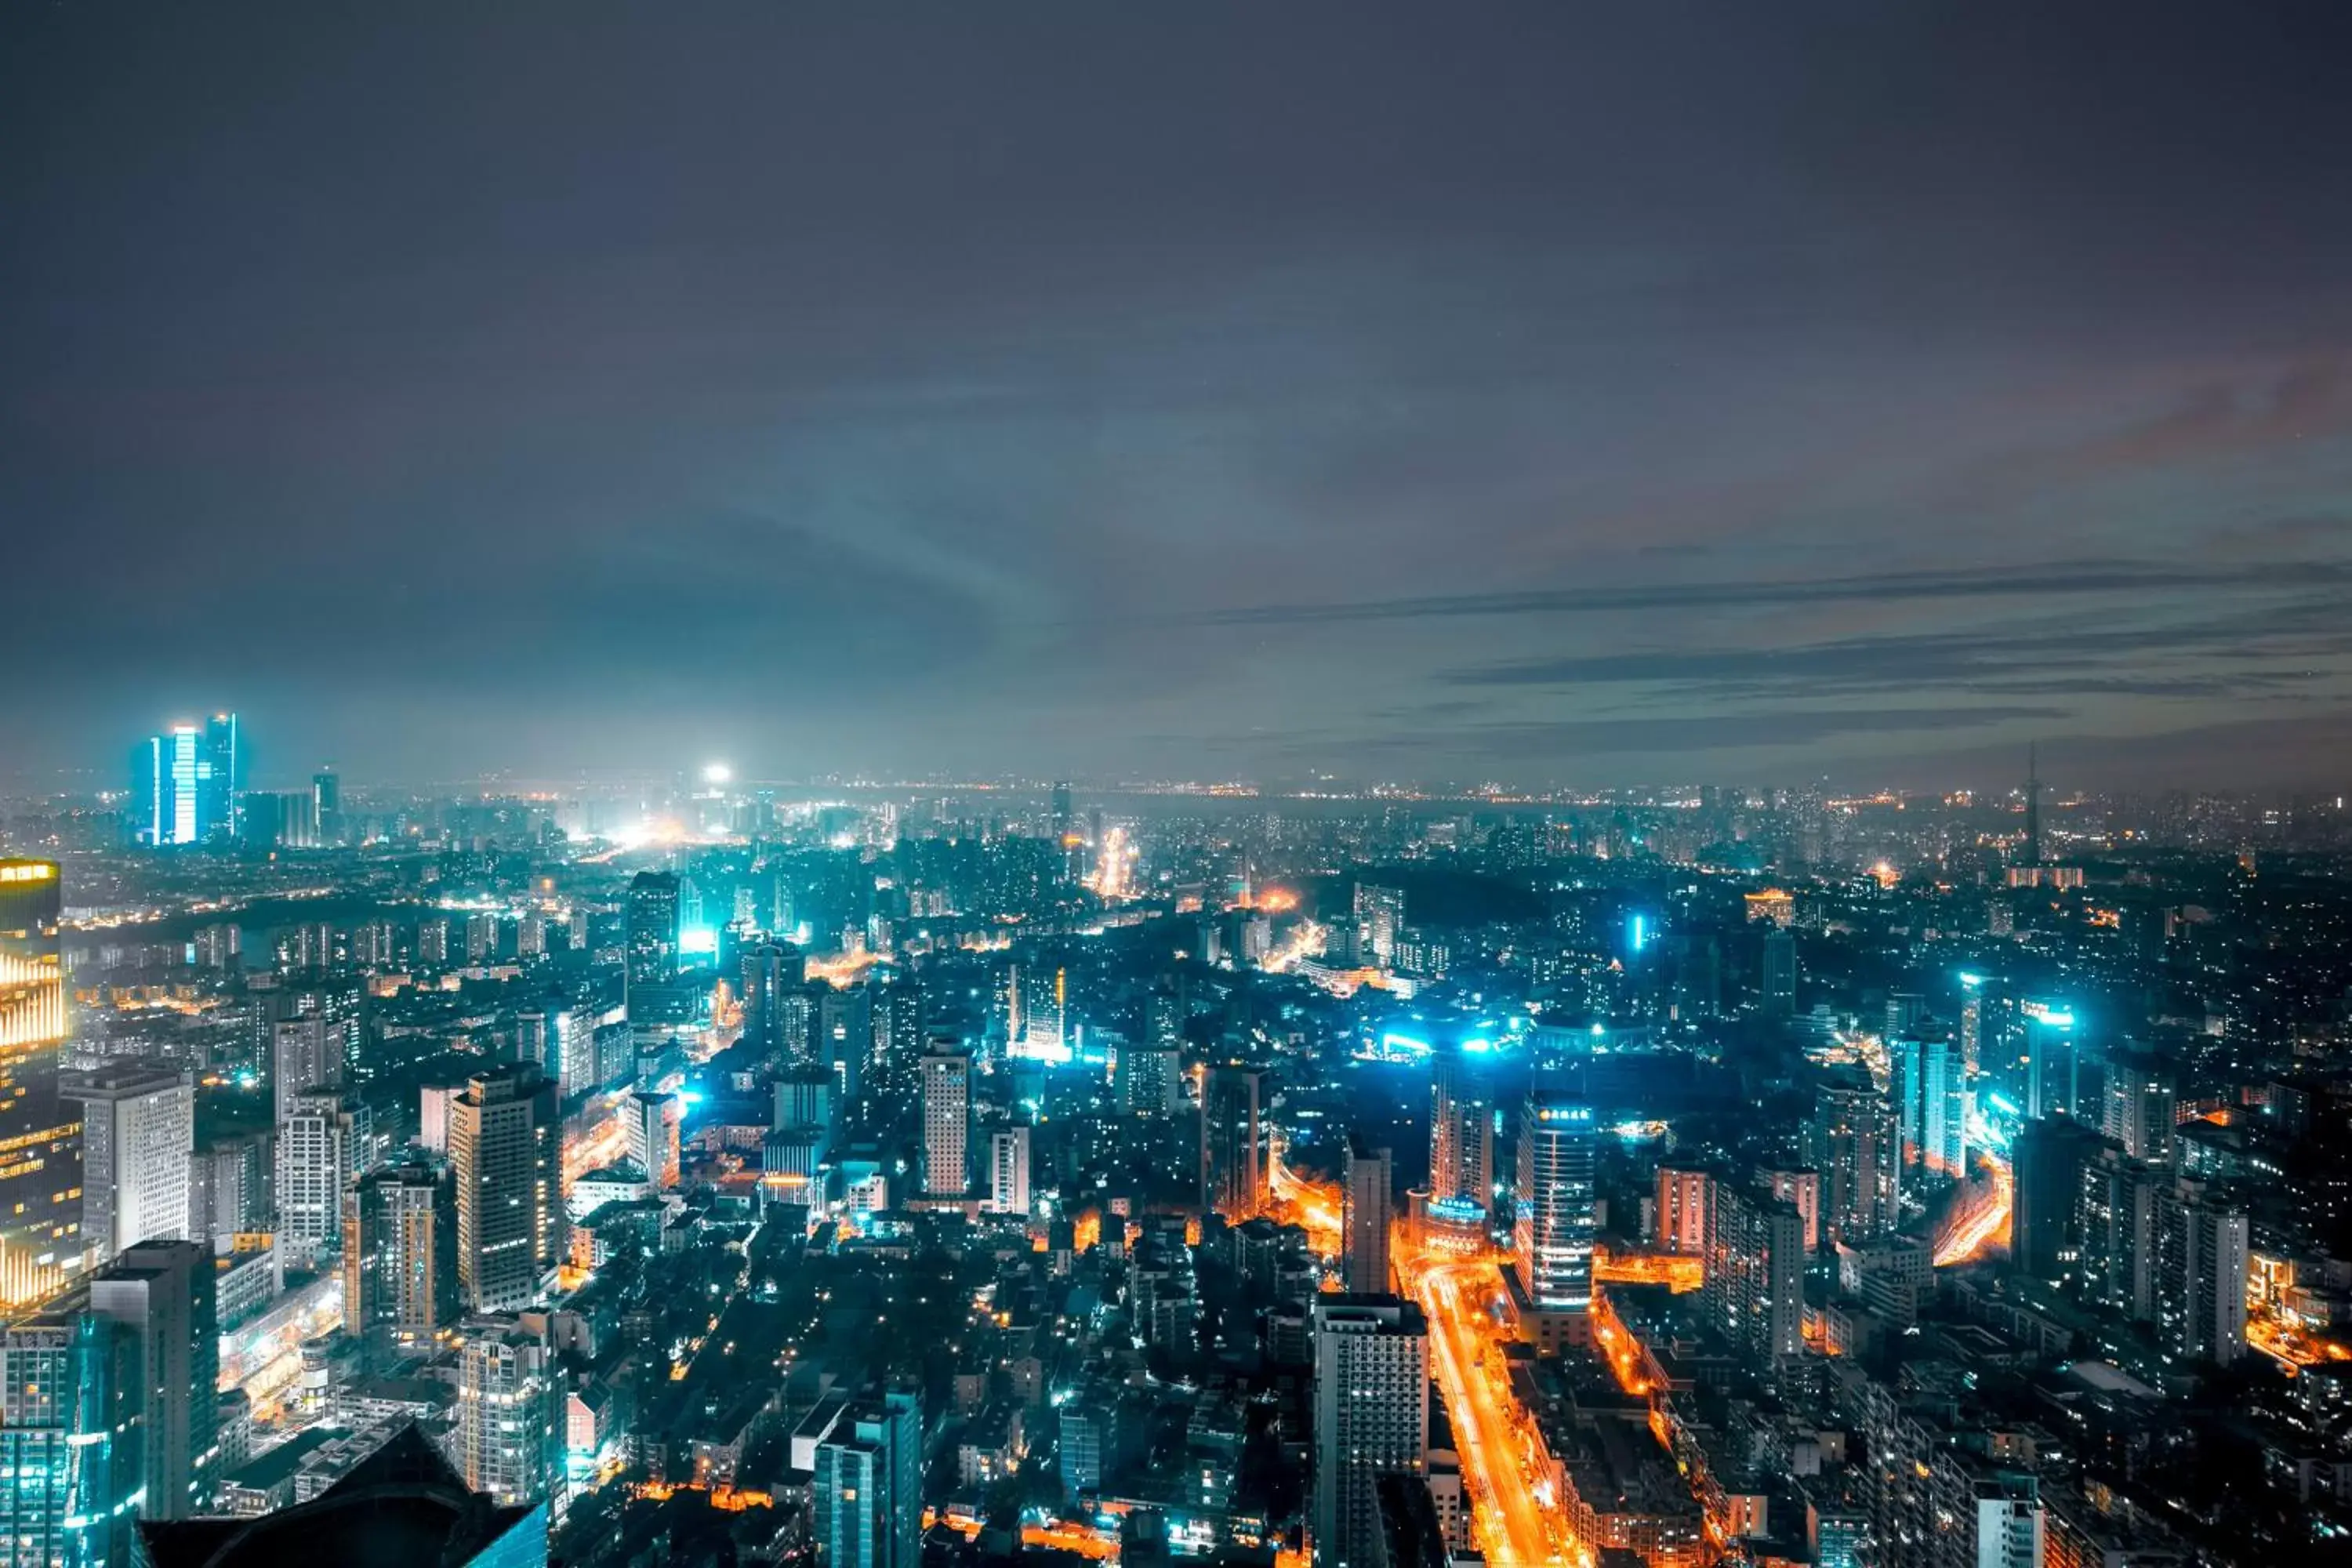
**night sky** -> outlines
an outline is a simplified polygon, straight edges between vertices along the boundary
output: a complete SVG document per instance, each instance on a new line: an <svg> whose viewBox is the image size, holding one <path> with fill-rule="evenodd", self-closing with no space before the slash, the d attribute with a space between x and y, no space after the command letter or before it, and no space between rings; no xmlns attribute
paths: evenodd
<svg viewBox="0 0 2352 1568"><path fill-rule="evenodd" d="M354 776L416 780L734 762L741 772L1554 781L2012 782L2032 738L2062 782L2335 784L2352 752L2352 6L1675 5L903 4L98 5L24 2L0 12L0 773L115 769L136 737L206 707L241 709L266 782L333 757Z"/></svg>

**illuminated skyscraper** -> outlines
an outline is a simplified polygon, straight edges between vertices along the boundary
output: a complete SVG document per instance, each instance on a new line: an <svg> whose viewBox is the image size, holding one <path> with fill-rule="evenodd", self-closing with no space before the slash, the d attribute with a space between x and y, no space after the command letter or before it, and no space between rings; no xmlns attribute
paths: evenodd
<svg viewBox="0 0 2352 1568"><path fill-rule="evenodd" d="M1702 1312L1736 1342L1774 1362L1802 1353L1803 1280L1806 1253L1803 1221L1795 1205L1738 1183L1714 1183L1707 1205L1705 1281L1699 1300Z"/></svg>
<svg viewBox="0 0 2352 1568"><path fill-rule="evenodd" d="M1660 1249L1693 1256L1703 1255L1706 1245L1706 1212L1712 1178L1705 1169L1662 1164L1656 1169L1654 1237Z"/></svg>
<svg viewBox="0 0 2352 1568"><path fill-rule="evenodd" d="M1495 1108L1489 1083L1458 1047L1447 1046L1435 1052L1432 1060L1431 1193L1433 1199L1485 1215L1493 1205L1496 1176L1494 1159Z"/></svg>
<svg viewBox="0 0 2352 1568"><path fill-rule="evenodd" d="M529 1065L508 1064L476 1074L448 1109L448 1146L457 1181L457 1276L462 1306L471 1312L504 1312L529 1307L563 1255L565 1216L561 1198L561 1123L554 1085ZM469 1475L469 1484L489 1490Z"/></svg>
<svg viewBox="0 0 2352 1568"><path fill-rule="evenodd" d="M534 1504L560 1498L563 1486L564 1381L552 1347L507 1317L467 1321L458 1362L456 1459L468 1489L488 1494L502 1507Z"/></svg>
<svg viewBox="0 0 2352 1568"><path fill-rule="evenodd" d="M320 842L330 847L344 843L345 829L340 798L340 782L338 774L330 767L314 773L311 784L312 818Z"/></svg>
<svg viewBox="0 0 2352 1568"><path fill-rule="evenodd" d="M310 1267L340 1235L343 1187L362 1163L364 1109L334 1094L295 1095L276 1130L274 1184L278 1215L277 1244L281 1257L299 1267Z"/></svg>
<svg viewBox="0 0 2352 1568"><path fill-rule="evenodd" d="M1357 962L1385 968L1392 963L1398 937L1405 926L1406 900L1402 889L1359 881L1354 889L1352 909L1357 936Z"/></svg>
<svg viewBox="0 0 2352 1568"><path fill-rule="evenodd" d="M2025 1002L2020 1009L2024 1022L2025 1113L2032 1118L2063 1115L2098 1120L2100 1108L2084 1105L2076 1016L2071 1010L2041 1002Z"/></svg>
<svg viewBox="0 0 2352 1568"><path fill-rule="evenodd" d="M1204 1207L1237 1219L1254 1215L1264 1202L1266 1176L1262 1073L1255 1068L1231 1063L1209 1065L1203 1079L1202 1125L1202 1203Z"/></svg>
<svg viewBox="0 0 2352 1568"><path fill-rule="evenodd" d="M1518 1276L1534 1312L1532 1326L1538 1349L1556 1350L1563 1343L1586 1343L1590 1331L1593 1249L1597 1230L1593 1109L1580 1098L1541 1088L1530 1092L1525 1104L1520 1139L1516 1243Z"/></svg>
<svg viewBox="0 0 2352 1568"><path fill-rule="evenodd" d="M623 1101L627 1156L649 1175L657 1191L667 1192L678 1186L680 1176L682 1105L676 1096L638 1090Z"/></svg>
<svg viewBox="0 0 2352 1568"><path fill-rule="evenodd" d="M140 842L158 847L233 840L241 835L242 741L236 714L220 712L202 726L182 724L151 739L135 752L132 770L135 835Z"/></svg>
<svg viewBox="0 0 2352 1568"><path fill-rule="evenodd" d="M1031 1130L1024 1125L994 1130L990 1136L990 1187L988 1206L992 1212L1011 1215L1027 1215L1030 1205Z"/></svg>
<svg viewBox="0 0 2352 1568"><path fill-rule="evenodd" d="M272 1087L278 1121L285 1121L294 1101L300 1097L340 1092L345 1086L348 1036L341 1026L331 1025L322 1012L279 1022L274 1026L272 1043Z"/></svg>
<svg viewBox="0 0 2352 1568"><path fill-rule="evenodd" d="M61 886L58 864L39 859L0 859L0 1147L7 1155L0 1169L0 1305L22 1305L47 1296L79 1257L83 1180L80 1123L59 1095L60 1058L68 1030L59 943Z"/></svg>
<svg viewBox="0 0 2352 1568"><path fill-rule="evenodd" d="M124 1328L135 1342L140 1397L143 1405L144 1518L174 1521L207 1511L218 1470L217 1416L218 1342L214 1258L209 1246L189 1241L152 1241L128 1247L89 1282L89 1310Z"/></svg>
<svg viewBox="0 0 2352 1568"><path fill-rule="evenodd" d="M635 876L626 894L625 1000L631 1023L677 1022L690 1008L681 1007L681 897L678 878L669 873L647 871Z"/></svg>
<svg viewBox="0 0 2352 1568"><path fill-rule="evenodd" d="M1890 1040L1888 1047L1894 1068L1899 1130L1906 1164L1946 1178L1959 1179L1967 1170L1967 1120L1969 1100L1958 1042L1931 1026L1915 1030L1910 1037Z"/></svg>
<svg viewBox="0 0 2352 1568"><path fill-rule="evenodd" d="M936 1050L921 1058L920 1075L924 1138L923 1192L933 1197L961 1196L967 1191L971 1110L971 1057L963 1052Z"/></svg>
<svg viewBox="0 0 2352 1568"><path fill-rule="evenodd" d="M360 1177L346 1189L343 1236L344 1319L346 1330L360 1337L380 1337L397 1344L424 1344L456 1318L457 1307L456 1192L450 1169L413 1163L383 1168Z"/></svg>
<svg viewBox="0 0 2352 1568"><path fill-rule="evenodd" d="M1429 1426L1428 1330L1421 1308L1392 1294L1318 1296L1311 1305L1315 1447L1310 1518L1313 1568L1375 1568L1384 1562L1376 1483L1382 1475L1425 1475Z"/></svg>
<svg viewBox="0 0 2352 1568"><path fill-rule="evenodd" d="M120 1060L94 1072L66 1076L62 1094L82 1107L86 1190L81 1234L99 1259L111 1257L137 1242L151 1239L196 1239L190 1220L190 1161L194 1142L194 1094L193 1074L169 1064Z"/></svg>
<svg viewBox="0 0 2352 1568"><path fill-rule="evenodd" d="M785 1000L799 995L806 975L804 961L798 949L788 943L771 941L748 944L741 952L740 992L744 1026L740 1040L756 1050L766 1063L779 1066L786 1061ZM798 1044L804 1050L806 1042L804 1027Z"/></svg>
<svg viewBox="0 0 2352 1568"><path fill-rule="evenodd" d="M854 1406L816 1445L810 1491L813 1528L822 1568L919 1568L922 1559L922 1420L916 1394L894 1391Z"/></svg>
<svg viewBox="0 0 2352 1568"><path fill-rule="evenodd" d="M130 1330L78 1304L11 1325L0 1333L0 1559L13 1568L129 1568L132 1526L143 1503L144 1461L140 1342Z"/></svg>
<svg viewBox="0 0 2352 1568"><path fill-rule="evenodd" d="M1822 1219L1828 1240L1857 1246L1881 1238L1895 1228L1899 1219L1900 1122L1895 1107L1868 1079L1866 1072L1824 1085L1818 1092L1811 1133L1811 1163L1822 1173Z"/></svg>

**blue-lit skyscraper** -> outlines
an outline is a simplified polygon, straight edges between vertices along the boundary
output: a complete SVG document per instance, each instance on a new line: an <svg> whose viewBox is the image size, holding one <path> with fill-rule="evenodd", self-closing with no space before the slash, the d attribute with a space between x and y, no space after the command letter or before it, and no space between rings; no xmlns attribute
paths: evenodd
<svg viewBox="0 0 2352 1568"><path fill-rule="evenodd" d="M921 1419L914 1394L894 1391L858 1407L817 1445L811 1489L814 1531L824 1568L918 1568L922 1557L921 1487L923 1469Z"/></svg>
<svg viewBox="0 0 2352 1568"><path fill-rule="evenodd" d="M131 1331L91 1312L76 1310L46 1314L11 1326L0 1334L0 1562L11 1568L121 1568L129 1563L131 1525L142 1506L144 1424L141 1408L138 1342Z"/></svg>
<svg viewBox="0 0 2352 1568"><path fill-rule="evenodd" d="M181 724L150 739L133 752L132 779L134 837L144 845L166 847L235 840L242 833L239 814L243 779L243 749L238 720L235 713L216 713L203 725Z"/></svg>
<svg viewBox="0 0 2352 1568"><path fill-rule="evenodd" d="M1587 1100L1555 1089L1537 1089L1526 1101L1520 1142L1516 1244L1520 1280L1531 1308L1538 1349L1556 1350L1564 1343L1583 1343L1589 1335L1596 1220L1594 1112Z"/></svg>

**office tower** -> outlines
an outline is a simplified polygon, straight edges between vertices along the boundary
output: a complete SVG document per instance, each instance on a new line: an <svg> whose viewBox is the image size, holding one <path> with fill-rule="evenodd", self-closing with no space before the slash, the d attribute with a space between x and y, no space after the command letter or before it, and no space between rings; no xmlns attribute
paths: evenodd
<svg viewBox="0 0 2352 1568"><path fill-rule="evenodd" d="M1496 1176L1494 1163L1495 1111L1492 1091L1485 1075L1476 1071L1457 1047L1446 1047L1434 1053L1432 1059L1431 1194L1433 1200L1475 1210L1481 1217L1492 1209Z"/></svg>
<svg viewBox="0 0 2352 1568"><path fill-rule="evenodd" d="M275 1132L275 1192L278 1215L277 1242L281 1258L298 1268L311 1266L340 1236L342 1189L362 1161L364 1111L335 1094L295 1096Z"/></svg>
<svg viewBox="0 0 2352 1568"><path fill-rule="evenodd" d="M1826 1084L1819 1092L1811 1129L1812 1151L1810 1163L1822 1173L1823 1222L1829 1240L1861 1247L1893 1231L1898 1219L1899 1127L1895 1109L1863 1075Z"/></svg>
<svg viewBox="0 0 2352 1568"><path fill-rule="evenodd" d="M2154 1275L2158 1333L2169 1351L2184 1359L2231 1363L2246 1352L2246 1289L2249 1237L2247 1215L2205 1189L2200 1183L2183 1178L2158 1198Z"/></svg>
<svg viewBox="0 0 2352 1568"><path fill-rule="evenodd" d="M1057 1415L1056 1450L1058 1471L1065 1497L1073 1500L1099 1491L1115 1448L1117 1424L1115 1401L1089 1394L1059 1408Z"/></svg>
<svg viewBox="0 0 2352 1568"><path fill-rule="evenodd" d="M2119 1142L2131 1158L2167 1164L2172 1161L2176 1133L2178 1096L2170 1068L2159 1059L2140 1052L2119 1052L2107 1063L2105 1073L2102 1131Z"/></svg>
<svg viewBox="0 0 2352 1568"><path fill-rule="evenodd" d="M1707 1237L1700 1310L1735 1342L1773 1362L1802 1353L1803 1298L1802 1289L1806 1253L1803 1221L1795 1205L1742 1183L1714 1183L1706 1210Z"/></svg>
<svg viewBox="0 0 2352 1568"><path fill-rule="evenodd" d="M828 985L815 989L816 1052L819 1061L832 1072L845 1101L856 1100L866 1091L866 1072L872 1055L872 1026L867 988L862 985L838 989Z"/></svg>
<svg viewBox="0 0 2352 1568"><path fill-rule="evenodd" d="M642 871L633 879L625 897L626 948L625 973L625 997L631 1023L677 1022L684 1010L680 1008L681 891L678 879L670 873Z"/></svg>
<svg viewBox="0 0 2352 1568"><path fill-rule="evenodd" d="M1958 1043L1939 1030L1932 1029L1894 1038L1889 1043L1904 1163L1933 1175L1958 1180L1967 1172L1967 1120L1969 1097Z"/></svg>
<svg viewBox="0 0 2352 1568"><path fill-rule="evenodd" d="M2045 1519L2036 1478L2030 1474L2006 1473L1979 1479L1974 1484L1975 1568L2042 1568L2045 1562Z"/></svg>
<svg viewBox="0 0 2352 1568"><path fill-rule="evenodd" d="M379 1337L399 1345L427 1344L439 1329L456 1320L457 1306L456 1188L451 1170L418 1163L383 1168L362 1176L346 1189L343 1230L344 1319L346 1331L363 1338Z"/></svg>
<svg viewBox="0 0 2352 1568"><path fill-rule="evenodd" d="M996 1129L990 1137L990 1175L988 1208L993 1213L1026 1215L1030 1206L1031 1130L1026 1126Z"/></svg>
<svg viewBox="0 0 2352 1568"><path fill-rule="evenodd" d="M764 1061L777 1065L786 1060L782 999L798 991L804 981L805 963L798 949L779 941L750 943L741 952L740 990L744 1022L740 1040L755 1049Z"/></svg>
<svg viewBox="0 0 2352 1568"><path fill-rule="evenodd" d="M835 1096L833 1077L822 1068L807 1067L791 1070L773 1086L773 1126L828 1129L835 1120Z"/></svg>
<svg viewBox="0 0 2352 1568"><path fill-rule="evenodd" d="M191 1239L190 1163L194 1138L194 1093L193 1074L167 1064L124 1060L89 1073L68 1075L63 1079L63 1097L81 1106L84 1144L83 1241L102 1260L143 1239Z"/></svg>
<svg viewBox="0 0 2352 1568"><path fill-rule="evenodd" d="M1066 1060L1069 1055L1067 1009L1067 974L1058 964L1030 975L1019 994L1022 1027L1014 1054L1045 1060Z"/></svg>
<svg viewBox="0 0 2352 1568"><path fill-rule="evenodd" d="M340 782L338 774L330 767L314 773L311 783L312 815L320 842L330 847L345 842L345 831L340 797Z"/></svg>
<svg viewBox="0 0 2352 1568"><path fill-rule="evenodd" d="M1263 1073L1255 1068L1228 1063L1209 1065L1203 1079L1202 1125L1202 1203L1204 1207L1235 1219L1254 1215L1263 1204L1265 1192L1265 1127L1261 1120Z"/></svg>
<svg viewBox="0 0 2352 1568"><path fill-rule="evenodd" d="M1517 1206L1517 1268L1533 1310L1534 1338L1539 1349L1556 1352L1563 1343L1584 1344L1589 1338L1594 1239L1597 1234L1593 1109L1583 1099L1548 1089L1531 1089L1523 1108Z"/></svg>
<svg viewBox="0 0 2352 1568"><path fill-rule="evenodd" d="M443 1568L547 1568L548 1515L545 1506L501 1507L468 1491L448 1459L419 1426L404 1426L315 1496L256 1519L206 1520L173 1523L142 1522L136 1530L140 1568L281 1568L288 1563L348 1564L391 1562Z"/></svg>
<svg viewBox="0 0 2352 1568"><path fill-rule="evenodd" d="M218 1327L215 1308L215 1269L211 1248L194 1241L143 1241L125 1249L89 1282L89 1310L125 1330L135 1342L140 1396L144 1405L143 1436L144 1518L173 1520L206 1511L217 1472Z"/></svg>
<svg viewBox="0 0 2352 1568"><path fill-rule="evenodd" d="M920 1085L924 1133L923 1193L933 1197L961 1197L969 1184L968 1154L971 1107L971 1058L962 1052L934 1051L921 1058Z"/></svg>
<svg viewBox="0 0 2352 1568"><path fill-rule="evenodd" d="M1798 966L1793 932L1777 923L1766 931L1762 938L1759 991L1761 1010L1767 1017L1782 1018L1793 1017L1796 1008Z"/></svg>
<svg viewBox="0 0 2352 1568"><path fill-rule="evenodd" d="M2063 1117L2029 1121L2013 1144L2012 1263L2022 1273L2054 1281L2071 1273L2079 1256L2079 1200L2083 1168L2096 1153L2101 1137L2081 1124Z"/></svg>
<svg viewBox="0 0 2352 1568"><path fill-rule="evenodd" d="M563 1486L564 1388L553 1347L509 1317L477 1317L462 1324L456 1407L456 1465L469 1489L488 1494L502 1506L533 1505L559 1499Z"/></svg>
<svg viewBox="0 0 2352 1568"><path fill-rule="evenodd" d="M1357 962L1386 969L1392 963L1398 937L1405 927L1405 895L1402 889L1359 881L1354 889L1351 910L1357 933Z"/></svg>
<svg viewBox="0 0 2352 1568"><path fill-rule="evenodd" d="M2083 1103L2079 1049L2074 1015L2069 1010L2037 1002L2026 1002L2019 1008L2023 1020L2026 1077L2024 1104L2027 1116L2035 1118L2062 1115L2096 1121L2097 1110Z"/></svg>
<svg viewBox="0 0 2352 1568"><path fill-rule="evenodd" d="M1711 1178L1706 1170L1661 1164L1656 1171L1654 1237L1661 1250L1702 1257L1706 1247L1706 1208Z"/></svg>
<svg viewBox="0 0 2352 1568"><path fill-rule="evenodd" d="M1311 1551L1314 1568L1381 1568L1377 1480L1383 1475L1424 1476L1429 1429L1427 1326L1419 1307L1391 1294L1318 1296L1311 1306L1315 1455L1311 1505Z"/></svg>
<svg viewBox="0 0 2352 1568"><path fill-rule="evenodd" d="M676 1189L680 1182L680 1133L683 1107L676 1096L635 1090L623 1103L628 1157L648 1174L658 1191L667 1192Z"/></svg>
<svg viewBox="0 0 2352 1568"><path fill-rule="evenodd" d="M1391 1260L1390 1257L1392 1182L1389 1150L1370 1148L1351 1139L1346 1152L1342 1188L1342 1268L1345 1290L1357 1295L1379 1294L1390 1289Z"/></svg>
<svg viewBox="0 0 2352 1568"><path fill-rule="evenodd" d="M294 1101L299 1098L340 1092L345 1086L347 1037L342 1028L331 1026L322 1014L280 1021L273 1030L272 1079L277 1121L284 1122Z"/></svg>
<svg viewBox="0 0 2352 1568"><path fill-rule="evenodd" d="M216 1250L226 1250L225 1239L237 1233L269 1229L274 1210L274 1134L255 1132L216 1141L191 1156L189 1239L214 1241Z"/></svg>
<svg viewBox="0 0 2352 1568"><path fill-rule="evenodd" d="M216 714L202 727L182 724L149 740L134 755L131 782L135 810L135 833L140 842L157 847L232 840L241 836L241 740L236 714Z"/></svg>
<svg viewBox="0 0 2352 1568"><path fill-rule="evenodd" d="M315 815L315 804L310 792L276 792L256 791L245 795L241 810L247 826L247 842L255 847L277 849L318 848L320 838Z"/></svg>
<svg viewBox="0 0 2352 1568"><path fill-rule="evenodd" d="M41 1314L0 1331L0 1560L12 1568L129 1568L131 1530L145 1477L141 1342L122 1325L78 1307Z"/></svg>
<svg viewBox="0 0 2352 1568"><path fill-rule="evenodd" d="M919 1066L923 1046L922 994L919 985L908 979L876 987L871 994L872 1076L873 1093L897 1100L919 1091Z"/></svg>
<svg viewBox="0 0 2352 1568"><path fill-rule="evenodd" d="M60 1058L69 1030L59 944L61 886L58 864L43 859L0 858L0 1147L11 1152L0 1170L0 1305L22 1305L51 1294L79 1255L83 1181L81 1128L59 1093Z"/></svg>
<svg viewBox="0 0 2352 1568"><path fill-rule="evenodd" d="M1807 1251L1818 1251L1822 1244L1821 1174L1811 1167L1763 1166L1755 1171L1756 1183L1776 1198L1790 1203L1796 1208L1803 1226Z"/></svg>
<svg viewBox="0 0 2352 1568"><path fill-rule="evenodd" d="M2113 1308L2136 1321L2151 1321L2155 1315L2156 1228L2158 1221L2158 1200L2169 1187L2168 1173L2132 1159L2118 1140L2105 1139L2090 1145L2080 1168L2074 1233L2079 1242L2078 1277L2084 1295L2093 1301Z"/></svg>
<svg viewBox="0 0 2352 1568"><path fill-rule="evenodd" d="M822 1568L920 1568L922 1554L922 1423L915 1394L893 1390L876 1399L860 1402L817 1447L810 1488L814 1538Z"/></svg>
<svg viewBox="0 0 2352 1568"><path fill-rule="evenodd" d="M533 1068L513 1063L478 1073L449 1108L448 1149L457 1181L457 1278L461 1306L473 1313L515 1311L531 1304L563 1255L565 1217L561 1200L561 1125L554 1087Z"/></svg>

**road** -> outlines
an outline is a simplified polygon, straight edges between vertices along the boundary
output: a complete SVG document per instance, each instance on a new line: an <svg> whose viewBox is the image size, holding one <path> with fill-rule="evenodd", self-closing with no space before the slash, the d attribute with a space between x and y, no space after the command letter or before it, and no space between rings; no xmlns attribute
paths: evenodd
<svg viewBox="0 0 2352 1568"><path fill-rule="evenodd" d="M1568 1531L1564 1516L1538 1495L1524 1458L1525 1439L1516 1428L1514 1402L1499 1351L1500 1334L1485 1307L1496 1289L1494 1258L1406 1264L1406 1281L1429 1320L1432 1369L1444 1395L1474 1513L1478 1543L1495 1568L1539 1568L1548 1564L1589 1564L1591 1555Z"/></svg>
<svg viewBox="0 0 2352 1568"><path fill-rule="evenodd" d="M1937 1268L1949 1267L1969 1262L2009 1245L2013 1202L2013 1179L2011 1165L1988 1151L1980 1155L1992 1173L1993 1187L1990 1198L1982 1203L1947 1236L1936 1248L1932 1261Z"/></svg>

